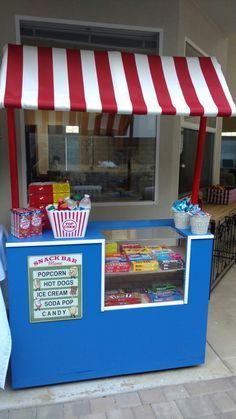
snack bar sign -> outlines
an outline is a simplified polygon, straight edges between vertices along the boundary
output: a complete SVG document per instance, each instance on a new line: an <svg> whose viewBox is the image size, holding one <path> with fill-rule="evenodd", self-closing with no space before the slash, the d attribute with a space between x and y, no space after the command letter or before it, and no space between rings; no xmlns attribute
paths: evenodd
<svg viewBox="0 0 236 419"><path fill-rule="evenodd" d="M66 254L54 255L34 256L28 257L28 270L29 290L30 312L30 322L42 322L78 319L82 318L82 254Z"/></svg>

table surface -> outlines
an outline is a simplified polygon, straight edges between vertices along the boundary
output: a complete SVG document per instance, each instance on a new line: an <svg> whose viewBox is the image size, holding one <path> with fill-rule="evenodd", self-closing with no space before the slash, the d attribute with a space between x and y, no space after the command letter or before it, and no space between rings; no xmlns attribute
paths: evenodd
<svg viewBox="0 0 236 419"><path fill-rule="evenodd" d="M219 222L227 216L228 216L234 212L236 211L236 202L233 203L228 205L212 204L205 204L203 205L203 209L209 213L212 217L211 219L216 222Z"/></svg>

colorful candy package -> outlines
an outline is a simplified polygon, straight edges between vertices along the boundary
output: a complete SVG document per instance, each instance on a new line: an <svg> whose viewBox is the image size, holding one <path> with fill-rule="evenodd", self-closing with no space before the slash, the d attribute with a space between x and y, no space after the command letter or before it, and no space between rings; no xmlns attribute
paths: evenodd
<svg viewBox="0 0 236 419"><path fill-rule="evenodd" d="M127 249L140 249L142 246L138 243L130 243L128 244L124 243L126 244L121 244L120 247L120 249L122 252L126 250Z"/></svg>
<svg viewBox="0 0 236 419"><path fill-rule="evenodd" d="M129 272L130 270L130 264L128 261L124 262L119 262L115 261L117 262L110 262L105 264L105 273L112 273L125 272Z"/></svg>
<svg viewBox="0 0 236 419"><path fill-rule="evenodd" d="M140 253L137 253L133 254L128 254L127 257L130 261L147 261L152 260L152 259L151 255L147 254L148 253L144 254Z"/></svg>
<svg viewBox="0 0 236 419"><path fill-rule="evenodd" d="M163 260L159 262L159 265L162 270L180 269L182 269L184 266L184 261L181 259L176 260L172 259L174 260Z"/></svg>
<svg viewBox="0 0 236 419"><path fill-rule="evenodd" d="M118 243L116 242L109 242L111 243L106 243L105 247L105 251L106 255L111 254L117 253L118 251Z"/></svg>
<svg viewBox="0 0 236 419"><path fill-rule="evenodd" d="M166 291L151 292L149 293L150 301L151 302L153 303L160 302L174 301L183 300L183 296L181 292L178 290L164 290Z"/></svg>
<svg viewBox="0 0 236 419"><path fill-rule="evenodd" d="M153 260L149 261L132 261L132 268L133 272L140 272L157 271L159 267L159 266L158 262L156 260Z"/></svg>

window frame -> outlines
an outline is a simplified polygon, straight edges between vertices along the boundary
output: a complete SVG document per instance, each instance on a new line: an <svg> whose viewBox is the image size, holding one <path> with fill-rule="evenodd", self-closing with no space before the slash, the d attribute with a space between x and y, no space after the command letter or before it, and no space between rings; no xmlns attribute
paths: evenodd
<svg viewBox="0 0 236 419"><path fill-rule="evenodd" d="M111 24L107 24L99 22L91 22L74 20L51 18L44 18L35 16L17 15L15 17L16 40L17 44L21 44L21 38L20 25L22 20L32 22L62 24L67 24L81 26L86 26L117 29L152 32L156 32L159 36L159 49L158 54L161 55L163 50L163 29L156 27L146 27L131 25ZM146 206L150 207L157 206L159 201L159 154L160 132L160 116L156 116L156 148L155 171L154 200L148 201L113 202L93 203L94 207L125 207L133 207ZM26 154L25 131L25 125L24 110L19 110L20 138L21 160L21 182L22 188L21 192L22 198L22 205L27 207L27 169Z"/></svg>
<svg viewBox="0 0 236 419"><path fill-rule="evenodd" d="M124 204L153 202L155 174L156 128L157 117L144 115L117 115L118 119L123 116L125 118L123 124L124 132L120 131L116 133L117 123L113 121L115 133L104 132L102 123L100 132L96 123L96 118L100 116L96 112L89 123L87 119L91 114L80 112L73 112L72 120L70 120L71 116L68 112L59 112L59 116L55 111L40 111L24 110L27 164L27 183L55 180L56 172L59 177L66 177L71 180L71 189L81 184L94 185L99 185L102 190L99 199L93 200L94 205L105 205L120 203ZM82 155L82 160L78 160L71 164L67 159L69 151L65 144L73 137L77 144L77 157ZM132 195L111 198L110 193L121 188L120 181L125 183L124 188L132 191ZM111 159L117 163L116 171L107 168L99 169L99 161ZM66 133L67 124L72 121L76 124L81 125L81 133ZM53 156L59 156L60 163L57 169L53 163ZM134 163L130 168L130 173L127 165L129 153ZM144 186L152 186L151 194L146 196ZM119 151L124 156L119 162ZM88 116L84 118L87 126L83 123L83 114ZM33 132L34 136L30 138L29 133ZM130 138L129 129L133 132ZM35 142L36 154L33 150ZM34 163L38 169L34 171ZM143 183L144 178L149 180ZM134 128L129 124L133 122ZM127 129L125 124L128 124L128 133ZM47 142L47 150L44 149ZM95 131L91 132L92 126ZM102 150L100 147L101 143L102 139ZM81 180L84 175L84 182ZM91 143L95 146L91 148ZM33 156L29 159L29 154ZM85 183L85 175L87 180Z"/></svg>

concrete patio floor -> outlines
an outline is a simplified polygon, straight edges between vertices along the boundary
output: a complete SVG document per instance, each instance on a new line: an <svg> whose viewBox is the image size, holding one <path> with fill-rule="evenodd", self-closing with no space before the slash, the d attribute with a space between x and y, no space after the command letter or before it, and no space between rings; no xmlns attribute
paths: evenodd
<svg viewBox="0 0 236 419"><path fill-rule="evenodd" d="M163 394L173 391L187 397L191 396L191 386L197 385L208 387L205 383L209 379L209 388L215 388L218 393L219 387L224 391L231 391L230 406L227 415L235 414L235 416L223 416L236 418L236 369L236 267L233 267L226 275L212 293L209 308L208 331L208 339L206 351L206 363L201 366L168 371L134 375L76 383L56 385L32 389L12 391L8 385L5 391L0 391L0 419L11 418L20 418L24 419L38 417L42 417L35 415L27 416L26 411L36 412L44 406L46 410L57 404L53 408L58 410L60 406L66 406L78 404L82 405L85 401L90 403L90 409L86 411L88 418L100 418L100 416L94 416L91 406L99 404L98 400L106 400L109 406L109 400L125 397L132 398L132 394L138 395L142 408L144 407L143 416L148 419L147 405L143 406L142 395L149 391L156 393L160 390ZM210 410L211 415L186 416L180 408L178 414L169 417L221 417L216 415L223 413L221 410ZM132 411L127 417L124 409L122 416L110 416L101 411L98 413L105 414L101 418L143 417ZM164 413L159 416L158 411L152 408L152 412L149 417L167 417ZM55 416L68 418L81 417L70 415L58 416L55 410ZM168 398L165 397L158 402L167 403ZM11 415L11 409L18 412L17 416ZM44 418L54 418L54 414L49 416L42 414ZM229 398L230 394L225 394L220 397ZM123 409L130 408L128 403ZM232 400L235 393L235 405ZM205 390L204 397L209 393ZM169 390L173 387L177 390ZM119 402L116 407L120 407ZM154 411L156 416L152 416Z"/></svg>

